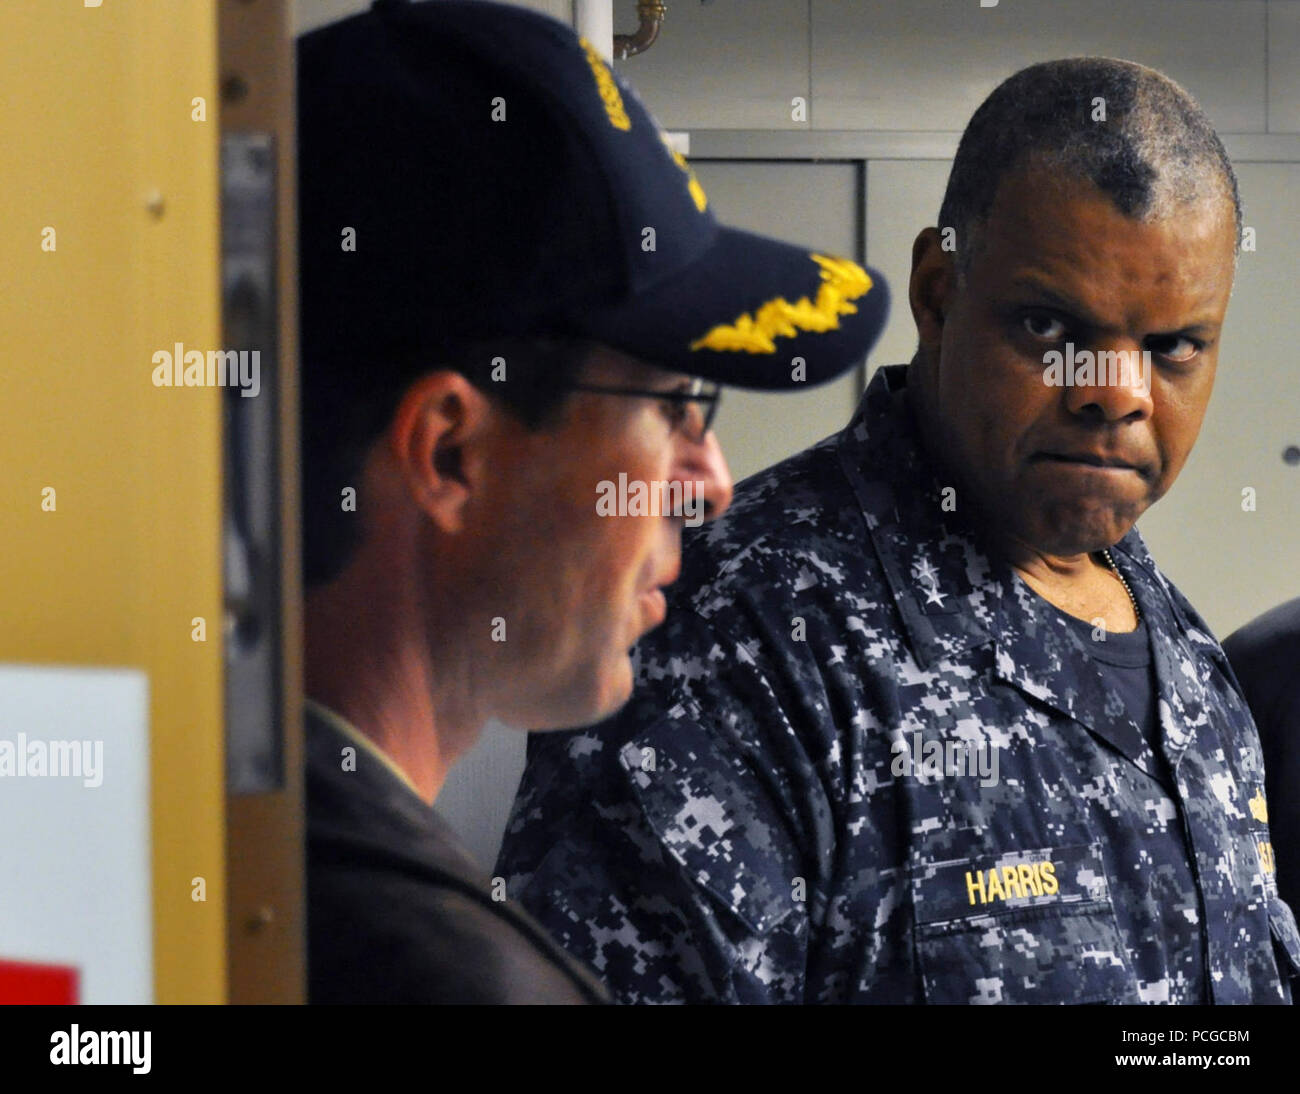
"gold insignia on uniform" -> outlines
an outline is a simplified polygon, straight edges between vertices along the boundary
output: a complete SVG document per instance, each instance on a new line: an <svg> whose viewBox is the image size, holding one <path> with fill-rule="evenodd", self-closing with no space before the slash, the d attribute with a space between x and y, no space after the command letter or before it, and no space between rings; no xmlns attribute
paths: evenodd
<svg viewBox="0 0 1300 1094"><path fill-rule="evenodd" d="M1266 801L1261 789L1257 789L1257 792L1254 798L1250 799L1248 803L1252 816L1261 823L1267 823L1268 819Z"/></svg>
<svg viewBox="0 0 1300 1094"><path fill-rule="evenodd" d="M625 131L631 129L631 123L626 111L616 82L609 68L599 53L586 38L580 38L579 42L584 51L594 76L599 94L610 122L614 127Z"/></svg>
<svg viewBox="0 0 1300 1094"><path fill-rule="evenodd" d="M988 870L986 875L984 871L966 872L965 878L969 902L973 906L978 895L980 904L988 904L997 900L1024 899L1031 897L1054 896L1059 893L1059 880L1055 875L1055 863L1048 861L1003 866L1000 871L996 867Z"/></svg>
<svg viewBox="0 0 1300 1094"><path fill-rule="evenodd" d="M719 351L739 351L757 354L776 352L775 338L781 337L794 338L801 332L823 332L839 329L839 316L856 313L857 307L850 302L866 294L872 287L871 279L864 269L848 260L812 254L810 258L821 267L821 283L814 302L805 296L792 304L780 296L763 304L753 314L743 313L733 324L714 327L701 338L690 344L691 351L703 348Z"/></svg>

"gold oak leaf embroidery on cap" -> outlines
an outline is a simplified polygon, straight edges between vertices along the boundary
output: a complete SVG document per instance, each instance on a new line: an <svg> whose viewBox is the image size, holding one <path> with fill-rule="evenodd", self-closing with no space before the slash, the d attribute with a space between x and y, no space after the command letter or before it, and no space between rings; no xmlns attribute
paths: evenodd
<svg viewBox="0 0 1300 1094"><path fill-rule="evenodd" d="M686 174L688 182L688 189L697 208L701 213L707 209L707 197L695 173L682 153L673 147L666 133L660 130L659 135L677 167Z"/></svg>
<svg viewBox="0 0 1300 1094"><path fill-rule="evenodd" d="M603 59L587 39L581 37L579 41L594 75L598 91L610 122L616 128L626 131L632 127L624 106L616 81Z"/></svg>
<svg viewBox="0 0 1300 1094"><path fill-rule="evenodd" d="M718 351L740 351L757 354L776 352L775 339L779 337L794 338L801 332L823 332L839 329L839 316L856 313L857 307L850 302L866 294L872 288L872 282L865 270L851 261L811 253L810 258L820 266L822 283L813 302L803 296L793 305L781 296L762 304L754 314L744 313L732 324L716 326L689 346L692 351L703 348Z"/></svg>

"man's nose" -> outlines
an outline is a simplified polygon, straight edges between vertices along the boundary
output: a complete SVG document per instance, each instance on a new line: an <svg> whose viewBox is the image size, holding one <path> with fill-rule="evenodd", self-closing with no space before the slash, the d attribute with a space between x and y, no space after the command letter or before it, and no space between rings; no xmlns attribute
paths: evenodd
<svg viewBox="0 0 1300 1094"><path fill-rule="evenodd" d="M1154 409L1151 390L1151 362L1149 354L1142 351L1140 345L1131 341L1124 340L1109 344L1089 347L1095 356L1092 382L1076 383L1066 391L1067 405L1073 414L1096 414L1108 421L1120 421L1134 417L1145 418L1150 416ZM1077 379L1083 371L1083 364L1076 362L1074 374Z"/></svg>
<svg viewBox="0 0 1300 1094"><path fill-rule="evenodd" d="M697 443L692 443L685 446L678 460L675 477L682 480L700 483L699 494L703 499L703 518L710 521L721 515L731 503L734 484L719 442L715 434L711 430Z"/></svg>

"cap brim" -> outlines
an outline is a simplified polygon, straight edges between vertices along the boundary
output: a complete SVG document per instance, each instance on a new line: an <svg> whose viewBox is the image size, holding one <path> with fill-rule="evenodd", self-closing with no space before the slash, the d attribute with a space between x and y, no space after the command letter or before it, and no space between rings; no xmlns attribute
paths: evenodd
<svg viewBox="0 0 1300 1094"><path fill-rule="evenodd" d="M888 315L889 292L884 277L872 269L756 234L721 226L713 244L698 260L656 286L615 307L585 313L580 324L585 334L655 366L741 387L767 390L805 387L828 381L864 360L878 338Z"/></svg>

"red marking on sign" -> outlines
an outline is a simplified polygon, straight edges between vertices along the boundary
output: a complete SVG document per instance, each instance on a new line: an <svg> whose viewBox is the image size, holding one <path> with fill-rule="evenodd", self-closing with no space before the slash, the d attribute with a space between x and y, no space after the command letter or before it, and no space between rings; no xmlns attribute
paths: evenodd
<svg viewBox="0 0 1300 1094"><path fill-rule="evenodd" d="M75 967L0 960L0 1004L74 1004L78 1002L79 970Z"/></svg>

